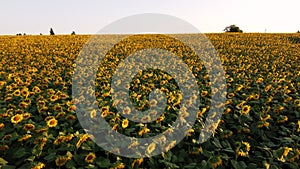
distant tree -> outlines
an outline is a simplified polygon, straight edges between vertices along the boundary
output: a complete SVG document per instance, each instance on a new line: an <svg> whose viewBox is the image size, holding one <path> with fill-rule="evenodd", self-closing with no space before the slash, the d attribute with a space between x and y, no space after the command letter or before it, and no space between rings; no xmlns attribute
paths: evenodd
<svg viewBox="0 0 300 169"><path fill-rule="evenodd" d="M76 35L75 31L74 31L70 34L72 35Z"/></svg>
<svg viewBox="0 0 300 169"><path fill-rule="evenodd" d="M42 35L42 33L39 34Z"/></svg>
<svg viewBox="0 0 300 169"><path fill-rule="evenodd" d="M23 36L22 35L21 33L19 33L15 35L19 36Z"/></svg>
<svg viewBox="0 0 300 169"><path fill-rule="evenodd" d="M55 35L55 34L52 28L50 28L50 35Z"/></svg>
<svg viewBox="0 0 300 169"><path fill-rule="evenodd" d="M27 33L23 33L24 37L26 34Z"/></svg>
<svg viewBox="0 0 300 169"><path fill-rule="evenodd" d="M299 29L297 32L298 33L300 33Z"/></svg>
<svg viewBox="0 0 300 169"><path fill-rule="evenodd" d="M238 32L242 33L243 32L238 26L234 25L229 25L231 26L227 26L223 31L228 32Z"/></svg>

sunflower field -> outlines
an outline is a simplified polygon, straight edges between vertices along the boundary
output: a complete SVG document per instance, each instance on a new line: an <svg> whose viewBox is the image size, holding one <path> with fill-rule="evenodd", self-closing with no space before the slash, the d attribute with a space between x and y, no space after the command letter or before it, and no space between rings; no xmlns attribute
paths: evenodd
<svg viewBox="0 0 300 169"><path fill-rule="evenodd" d="M201 61L193 58L194 54L184 47L180 46L179 42L169 40L157 35L146 36L138 35L120 45L116 45L106 56L107 65L99 65L96 78L92 82L96 85L95 91L91 90L90 94L95 96L100 110L100 115L95 109L85 113L91 119L103 118L110 124L111 129L125 135L141 138L151 137L165 131L173 132L167 128L177 118L182 96L178 86L172 76L166 72L155 69L149 69L138 73L126 87L129 91L130 99L136 109L143 111L158 102L149 99L149 93L157 87L166 94L167 106L159 117L156 112L142 118L145 122L151 119L156 118L153 122L145 124L133 122L122 116L131 112L131 108L125 108L123 112L118 112L115 106L123 100L112 101L110 84L114 71L119 63L133 50L139 50L145 45L149 47L158 47L150 44L162 44L167 49L178 55L184 62L188 64L197 80L199 88L199 97L201 101L194 126L187 133L180 143L172 142L166 145L155 143L148 144L147 151L150 157L140 158L126 158L107 151L97 145L81 125L76 114L78 100L72 98L72 79L77 65L76 60L85 44L91 37L90 35L20 36L0 36L0 169L13 169L70 168L75 169L88 168L198 168L272 169L287 168L296 169L300 167L300 34L221 33L205 35L212 43L222 62L226 80L226 99L225 106L221 119L216 122L216 130L212 137L202 144L198 142L199 135L210 107L211 93L218 89L212 88L207 72ZM102 38L102 45L109 45L114 35L107 35ZM165 152L159 155L151 156L152 151L159 148L163 148ZM137 141L127 147L133 148L139 145ZM194 35L185 35L192 40L198 37ZM81 76L89 76L88 72L83 71Z"/></svg>

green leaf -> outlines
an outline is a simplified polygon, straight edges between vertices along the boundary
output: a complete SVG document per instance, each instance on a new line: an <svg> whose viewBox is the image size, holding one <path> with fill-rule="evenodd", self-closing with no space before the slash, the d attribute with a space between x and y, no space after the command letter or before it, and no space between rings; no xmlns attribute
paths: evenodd
<svg viewBox="0 0 300 169"><path fill-rule="evenodd" d="M295 163L285 163L286 166L289 166L287 167L283 167L286 168L295 169L299 169L297 164Z"/></svg>
<svg viewBox="0 0 300 169"><path fill-rule="evenodd" d="M27 163L23 165L19 168L17 169L26 169L31 168L31 163Z"/></svg>
<svg viewBox="0 0 300 169"><path fill-rule="evenodd" d="M238 169L246 169L247 166L246 165L243 161L238 161L240 162L233 160L231 160L231 165L232 163L233 168Z"/></svg>
<svg viewBox="0 0 300 169"><path fill-rule="evenodd" d="M5 165L1 168L4 169L15 169L17 167L10 165Z"/></svg>
<svg viewBox="0 0 300 169"><path fill-rule="evenodd" d="M171 169L175 168L179 168L179 166L175 164L164 160L159 160L162 162L169 168L173 168Z"/></svg>
<svg viewBox="0 0 300 169"><path fill-rule="evenodd" d="M45 160L49 162L52 161L54 161L56 158L56 153L51 153L43 158L45 159Z"/></svg>
<svg viewBox="0 0 300 169"><path fill-rule="evenodd" d="M221 148L222 148L222 147L218 139L214 138L214 140L212 142L216 147Z"/></svg>
<svg viewBox="0 0 300 169"><path fill-rule="evenodd" d="M271 165L269 169L280 169L275 165Z"/></svg>
<svg viewBox="0 0 300 169"><path fill-rule="evenodd" d="M190 169L188 168L193 169L197 167L197 163L191 163L183 167L188 169Z"/></svg>
<svg viewBox="0 0 300 169"><path fill-rule="evenodd" d="M67 162L65 166L66 166L66 168L72 169L76 169L75 165L76 167L76 165L74 161L72 160L71 160Z"/></svg>
<svg viewBox="0 0 300 169"><path fill-rule="evenodd" d="M25 148L19 148L16 152L15 150L14 157L14 158L18 159L23 157L27 154L25 150Z"/></svg>
<svg viewBox="0 0 300 169"><path fill-rule="evenodd" d="M96 164L100 166L102 168L108 168L111 164L110 165L110 160L108 159L102 159L104 160L97 161Z"/></svg>
<svg viewBox="0 0 300 169"><path fill-rule="evenodd" d="M254 163L250 163L247 168L248 169L257 169L258 168L256 164Z"/></svg>
<svg viewBox="0 0 300 169"><path fill-rule="evenodd" d="M35 156L31 156L25 160L32 162L33 162L35 158Z"/></svg>

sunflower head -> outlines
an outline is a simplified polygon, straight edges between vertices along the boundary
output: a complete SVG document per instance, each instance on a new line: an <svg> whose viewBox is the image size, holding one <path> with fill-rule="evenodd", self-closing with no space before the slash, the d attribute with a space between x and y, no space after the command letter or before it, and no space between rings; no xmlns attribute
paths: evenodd
<svg viewBox="0 0 300 169"><path fill-rule="evenodd" d="M96 157L95 153L91 152L85 157L85 161L88 163L93 163L93 162Z"/></svg>
<svg viewBox="0 0 300 169"><path fill-rule="evenodd" d="M57 127L56 126L58 122L53 116L52 119L51 117L48 121L47 119L47 126L51 128L53 127Z"/></svg>
<svg viewBox="0 0 300 169"><path fill-rule="evenodd" d="M16 124L22 121L23 119L23 118L22 114L18 114L14 115L11 119L11 122L15 124Z"/></svg>
<svg viewBox="0 0 300 169"><path fill-rule="evenodd" d="M252 108L248 105L246 105L242 107L241 112L241 113L247 115L245 114L249 114L249 113L251 109Z"/></svg>
<svg viewBox="0 0 300 169"><path fill-rule="evenodd" d="M55 162L58 167L64 166L68 160L68 157L60 156L55 160Z"/></svg>
<svg viewBox="0 0 300 169"><path fill-rule="evenodd" d="M122 128L124 128L124 129L128 127L129 122L128 119L124 119L122 122Z"/></svg>

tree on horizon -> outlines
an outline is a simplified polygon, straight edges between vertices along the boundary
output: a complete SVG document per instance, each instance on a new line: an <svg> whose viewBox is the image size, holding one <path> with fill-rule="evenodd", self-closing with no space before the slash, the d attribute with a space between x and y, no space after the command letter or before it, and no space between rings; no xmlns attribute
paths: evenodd
<svg viewBox="0 0 300 169"><path fill-rule="evenodd" d="M52 28L50 28L50 35L55 35L55 34Z"/></svg>
<svg viewBox="0 0 300 169"><path fill-rule="evenodd" d="M243 33L243 29L242 31L238 26L234 25L232 25L225 27L226 28L222 31L229 32L238 32Z"/></svg>

